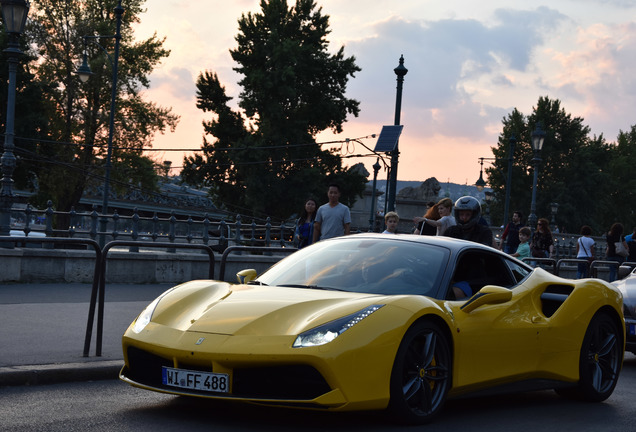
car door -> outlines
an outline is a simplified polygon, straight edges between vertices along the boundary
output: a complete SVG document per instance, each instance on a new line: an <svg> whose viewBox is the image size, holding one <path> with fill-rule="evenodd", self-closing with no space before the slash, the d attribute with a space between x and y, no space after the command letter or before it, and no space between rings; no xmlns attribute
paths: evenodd
<svg viewBox="0 0 636 432"><path fill-rule="evenodd" d="M520 289L520 276L512 271L510 264L514 265L514 261L507 259L504 255L484 250L472 250L464 253L458 260L456 276L469 278L468 282L475 293L485 286L495 286L510 290L511 296L509 300L495 304L485 304L467 312L465 306L469 301L450 301L446 304L452 309L455 320L455 349L454 382L455 387L476 385L480 383L497 381L516 376L521 376L536 370L539 351L538 327L544 324L535 322L536 314L532 312L534 308L529 290Z"/></svg>

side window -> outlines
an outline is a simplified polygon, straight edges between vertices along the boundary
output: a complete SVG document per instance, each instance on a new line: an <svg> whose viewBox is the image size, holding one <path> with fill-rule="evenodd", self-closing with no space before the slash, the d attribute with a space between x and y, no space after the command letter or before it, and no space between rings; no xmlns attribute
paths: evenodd
<svg viewBox="0 0 636 432"><path fill-rule="evenodd" d="M515 279L515 284L519 283L529 275L531 271L515 262L511 260L505 260L507 265Z"/></svg>
<svg viewBox="0 0 636 432"><path fill-rule="evenodd" d="M505 264L503 259L497 255L481 251L467 251L459 259L451 285L463 282L468 284L473 294L477 293L480 289L487 285L494 285L509 288L513 287L517 282L511 273L509 267Z"/></svg>

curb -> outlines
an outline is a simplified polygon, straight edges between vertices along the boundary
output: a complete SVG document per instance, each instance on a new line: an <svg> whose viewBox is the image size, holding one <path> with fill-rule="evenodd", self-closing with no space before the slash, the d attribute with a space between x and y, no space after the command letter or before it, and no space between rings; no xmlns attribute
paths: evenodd
<svg viewBox="0 0 636 432"><path fill-rule="evenodd" d="M79 363L54 364L0 367L0 387L9 386L38 385L80 381L117 379L120 371L124 364L122 360L113 360L111 361L103 361Z"/></svg>

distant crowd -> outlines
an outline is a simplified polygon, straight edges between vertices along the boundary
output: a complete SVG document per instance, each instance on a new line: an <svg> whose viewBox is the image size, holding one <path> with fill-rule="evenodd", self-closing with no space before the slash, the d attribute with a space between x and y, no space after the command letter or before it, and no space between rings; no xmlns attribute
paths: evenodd
<svg viewBox="0 0 636 432"><path fill-rule="evenodd" d="M506 224L499 243L496 241L488 223L481 214L481 205L477 199L471 196L460 197L454 204L450 198L443 198L437 203L429 201L425 215L413 219L414 224L413 234L418 235L446 236L472 241L496 248L519 259L544 258L553 258L555 253L553 236L547 219L539 217L534 234L524 222L524 214L520 211L514 211L510 222ZM330 184L327 192L328 202L319 207L316 200L312 198L307 199L301 215L296 224L295 239L296 246L301 248L320 240L349 234L351 221L349 207L339 202L341 188L336 184ZM576 247L576 258L585 262L578 262L577 278L589 277L590 262L599 259L617 262L620 266L624 261L636 262L636 226L629 235L624 235L624 226L620 223L614 223L606 234L607 246L603 257L595 257L595 242L592 236L592 230L588 225L581 227ZM400 215L392 211L385 214L385 234L396 234ZM615 281L617 274L617 266L609 266L609 281Z"/></svg>

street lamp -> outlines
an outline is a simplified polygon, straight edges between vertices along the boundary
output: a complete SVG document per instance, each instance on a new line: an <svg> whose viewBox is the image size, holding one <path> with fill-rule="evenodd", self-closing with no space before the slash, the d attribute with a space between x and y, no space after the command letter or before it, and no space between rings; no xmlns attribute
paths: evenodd
<svg viewBox="0 0 636 432"><path fill-rule="evenodd" d="M10 236L11 210L14 199L12 188L13 184L12 176L16 165L16 159L13 152L14 147L15 102L17 82L16 81L18 58L22 53L19 46L19 38L24 29L30 5L29 0L1 0L2 18L7 33L9 37L8 46L3 52L7 54L9 66L9 79L7 97L6 127L3 153L1 159L2 176L0 194L0 236Z"/></svg>
<svg viewBox="0 0 636 432"><path fill-rule="evenodd" d="M508 158L508 168L505 189L505 196L503 220L506 225L508 218L511 190L512 170L516 140L515 136L513 134L509 140L509 146L510 146ZM483 191L487 184L483 178L483 164L484 160L497 161L497 158L489 158L479 157L480 169L479 179L474 183L479 192ZM503 177L503 173L499 167L495 165L499 171Z"/></svg>
<svg viewBox="0 0 636 432"><path fill-rule="evenodd" d="M381 166L379 163L380 158L378 157L375 164L371 167L373 167L374 174L372 188L371 208L369 220L369 232L373 232L375 224L375 219L376 213L375 215L376 197L376 188L377 176Z"/></svg>
<svg viewBox="0 0 636 432"><path fill-rule="evenodd" d="M556 216L556 215L558 211L559 204L555 202L551 202L553 203L550 203L551 215L551 222L553 227L553 231L556 232L557 231Z"/></svg>
<svg viewBox="0 0 636 432"><path fill-rule="evenodd" d="M487 191L485 192L486 210L486 219L489 225L493 225L492 224L490 216L490 209L493 198L494 195L492 191Z"/></svg>
<svg viewBox="0 0 636 432"><path fill-rule="evenodd" d="M528 222L532 230L534 231L537 222L536 207L536 193L538 178L538 170L541 159L539 155L544 143L546 133L542 129L540 122L539 121L536 125L531 137L531 143L534 154L533 162L534 166L533 184L530 216L529 214Z"/></svg>
<svg viewBox="0 0 636 432"><path fill-rule="evenodd" d="M483 178L483 163L485 158L481 157L479 158L480 168L480 173L479 178L476 182L475 185L477 189L479 192L483 191L486 185L487 185Z"/></svg>
<svg viewBox="0 0 636 432"><path fill-rule="evenodd" d="M504 207L503 223L504 227L508 222L508 218L510 201L512 182L512 170L513 166L514 154L516 143L516 139L513 133L509 139L508 169L506 183L506 187Z"/></svg>
<svg viewBox="0 0 636 432"><path fill-rule="evenodd" d="M111 163L113 143L114 127L114 120L116 103L118 70L119 52L121 33L121 22L124 9L121 5L121 0L119 0L117 5L114 9L116 17L116 31L115 35L84 36L84 42L85 46L82 65L78 67L77 72L82 82L87 82L91 75L93 75L87 60L86 44L90 41L103 50L111 63L112 69L112 85L111 100L109 118L109 129L106 160L103 196L101 225L100 230L102 234L100 243L104 244L104 237L108 221L107 217L109 196ZM112 59L103 46L92 40L102 38L115 38L114 56Z"/></svg>
<svg viewBox="0 0 636 432"><path fill-rule="evenodd" d="M398 161L399 152L397 142L395 147L391 153L391 163L389 187L387 199L388 203L388 211L394 211L396 198L397 177ZM394 125L400 125L401 108L404 77L407 74L408 70L404 65L404 58L402 54L399 60L399 65L393 70L397 77L397 82L396 99Z"/></svg>

